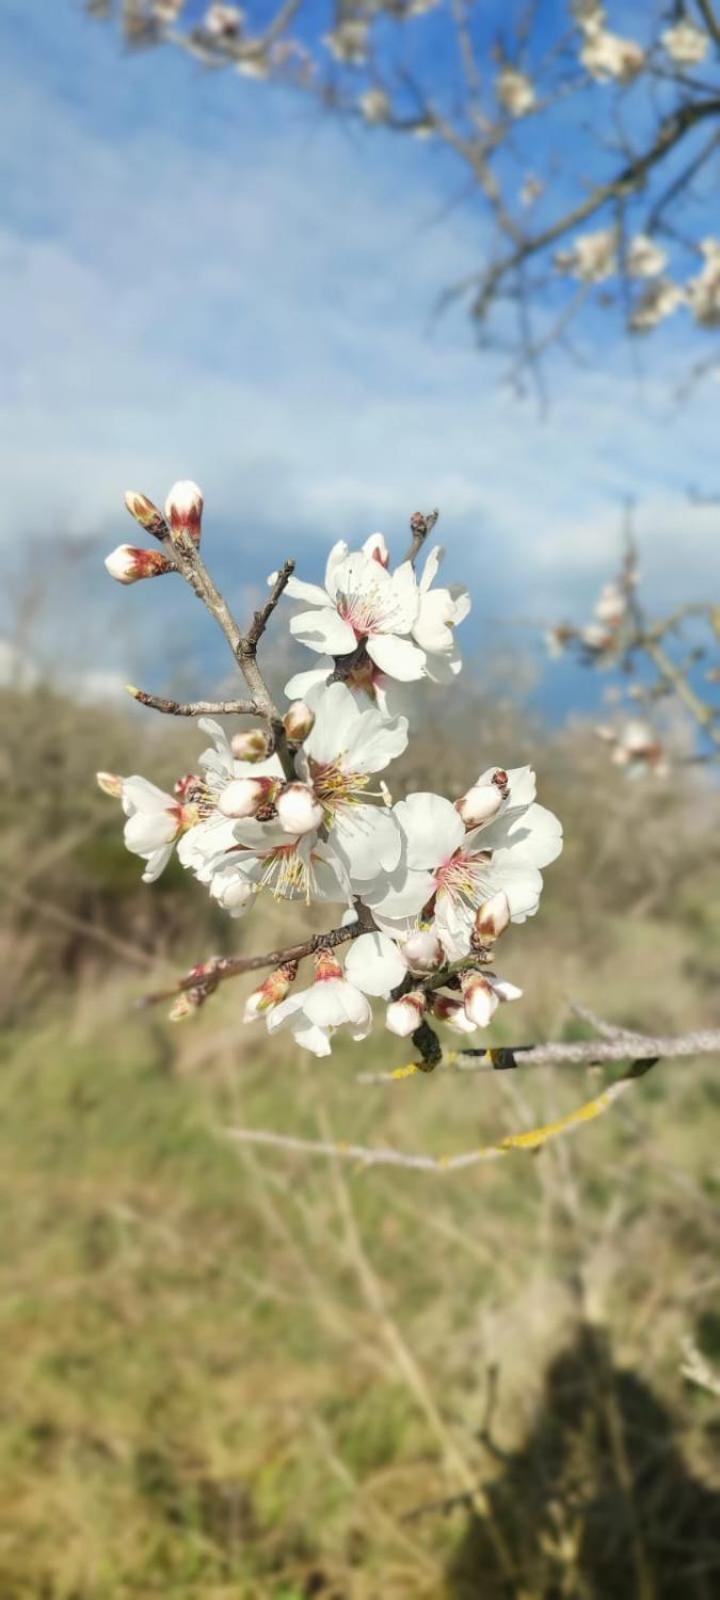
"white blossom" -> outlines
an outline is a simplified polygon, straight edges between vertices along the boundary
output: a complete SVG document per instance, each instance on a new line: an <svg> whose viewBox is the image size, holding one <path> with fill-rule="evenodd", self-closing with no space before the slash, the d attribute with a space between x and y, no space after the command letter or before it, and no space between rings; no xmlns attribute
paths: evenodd
<svg viewBox="0 0 720 1600"><path fill-rule="evenodd" d="M239 7L233 4L222 3L222 0L215 0L208 9L203 20L203 27L210 36L220 41L233 40L237 38L241 32L244 19L243 13Z"/></svg>
<svg viewBox="0 0 720 1600"><path fill-rule="evenodd" d="M365 898L379 927L398 938L413 929L421 912L427 917L432 904L433 925L448 958L455 961L470 951L477 908L502 889L507 897L512 921L520 922L537 911L542 887L541 868L555 859L562 849L562 828L556 816L535 802L535 775L528 767L507 770L507 797L499 814L485 825L467 831L454 804L433 793L414 793L393 808L403 835L403 852L397 869L371 886ZM478 778L478 787L490 780L495 769L490 769Z"/></svg>
<svg viewBox="0 0 720 1600"><path fill-rule="evenodd" d="M634 41L623 38L605 29L585 26L585 41L580 52L580 60L591 76L600 82L616 80L625 83L632 81L645 66L645 51Z"/></svg>
<svg viewBox="0 0 720 1600"><path fill-rule="evenodd" d="M468 592L461 587L434 589L432 585L443 554L439 546L430 551L419 581L410 562L405 562L392 574L377 556L376 535L360 552L350 553L344 541L334 545L327 564L324 588L291 577L286 590L288 596L308 602L311 608L291 618L290 630L301 643L329 658L349 656L361 646L379 672L400 681L413 681L425 676L446 683L460 671L453 630L470 611ZM285 692L306 696L308 680L305 675L290 680Z"/></svg>
<svg viewBox="0 0 720 1600"><path fill-rule="evenodd" d="M372 1010L366 995L343 975L342 968L331 950L323 949L315 956L315 981L306 989L290 995L267 1013L267 1029L271 1033L290 1026L297 1043L319 1056L330 1055L331 1039L339 1027L348 1026L352 1031L352 1038L357 1041L366 1037L372 1025Z"/></svg>
<svg viewBox="0 0 720 1600"><path fill-rule="evenodd" d="M627 269L630 276L637 278L651 278L661 274L667 263L667 252L648 235L640 233L634 236L630 241L627 253Z"/></svg>
<svg viewBox="0 0 720 1600"><path fill-rule="evenodd" d="M351 946L345 959L345 975L367 995L386 998L407 976L407 966L395 942L381 932L368 932L359 936Z"/></svg>
<svg viewBox="0 0 720 1600"><path fill-rule="evenodd" d="M324 42L335 59L346 65L361 65L367 60L369 28L369 22L361 18L345 18L334 29L324 36Z"/></svg>
<svg viewBox="0 0 720 1600"><path fill-rule="evenodd" d="M141 879L148 884L156 881L169 861L175 844L184 830L191 828L198 818L196 806L177 795L170 795L142 776L135 775L120 779L119 795L127 820L124 830L124 841L128 850L145 860L146 866ZM101 786L109 793L107 786L101 780ZM106 775L98 775L100 780Z"/></svg>
<svg viewBox="0 0 720 1600"><path fill-rule="evenodd" d="M673 314L686 300L686 293L680 286L670 279L662 277L650 282L632 311L629 321L630 331L641 333L651 330L667 317Z"/></svg>
<svg viewBox="0 0 720 1600"><path fill-rule="evenodd" d="M700 249L704 259L704 265L699 274L688 282L686 291L687 301L698 323L706 327L720 326L720 241L713 238L707 238L701 242Z"/></svg>
<svg viewBox="0 0 720 1600"><path fill-rule="evenodd" d="M364 884L380 870L392 871L397 865L401 849L400 831L392 811L382 803L371 804L370 779L407 747L408 725L405 717L388 720L372 705L363 710L356 698L344 684L336 683L311 691L310 703L316 721L295 761L299 775L311 786L322 811L330 845L342 862L352 883Z"/></svg>
<svg viewBox="0 0 720 1600"><path fill-rule="evenodd" d="M387 122L390 118L392 107L390 98L386 92L378 88L371 88L361 95L359 101L359 106L364 118L368 123L377 125Z"/></svg>
<svg viewBox="0 0 720 1600"><path fill-rule="evenodd" d="M558 270L567 273L581 281L590 283L603 281L616 273L618 268L617 233L614 227L577 236L568 250L556 252L555 263Z"/></svg>
<svg viewBox="0 0 720 1600"><path fill-rule="evenodd" d="M627 598L623 591L618 584L610 582L604 586L594 608L594 613L598 621L611 627L616 627L621 623L627 612Z"/></svg>
<svg viewBox="0 0 720 1600"><path fill-rule="evenodd" d="M710 48L710 42L707 32L686 17L661 33L661 41L668 55L679 65L697 65L704 61Z"/></svg>
<svg viewBox="0 0 720 1600"><path fill-rule="evenodd" d="M508 64L503 66L496 81L496 91L498 99L511 116L518 118L523 116L533 109L536 99L534 86L527 74Z"/></svg>
<svg viewBox="0 0 720 1600"><path fill-rule="evenodd" d="M655 730L651 724L639 718L634 718L625 723L618 733L613 733L610 741L614 746L611 759L615 765L627 769L628 775L636 778L650 772L659 777L666 777L669 769L665 749Z"/></svg>

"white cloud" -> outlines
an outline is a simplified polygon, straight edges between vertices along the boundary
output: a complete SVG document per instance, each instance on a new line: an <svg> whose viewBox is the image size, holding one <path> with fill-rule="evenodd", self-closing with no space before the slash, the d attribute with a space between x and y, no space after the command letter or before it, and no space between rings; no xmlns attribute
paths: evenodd
<svg viewBox="0 0 720 1600"><path fill-rule="evenodd" d="M720 572L714 516L683 503L688 480L714 487L716 432L702 395L670 422L665 389L630 377L621 351L610 352L605 372L559 374L548 420L498 392L494 363L477 353L460 313L427 329L434 296L479 258L483 235L470 210L451 212L440 225L428 226L438 198L422 181L418 152L380 135L356 145L329 122L313 128L296 108L262 88L250 103L245 84L198 77L186 62L163 57L121 61L108 31L76 33L86 58L65 83L40 57L31 74L9 58L0 85L14 134L4 148L9 221L0 237L0 305L5 307L0 415L4 454L2 538L59 519L69 531L107 530L111 542L130 533L121 502L128 485L161 497L173 478L190 475L204 485L209 529L222 528L224 558L256 576L291 549L310 567L328 538L382 527L400 541L410 511L439 503L451 577L469 568L485 612L501 605L544 615L567 612L615 559L620 501L629 493L649 502L641 528L648 566L681 597Z"/></svg>

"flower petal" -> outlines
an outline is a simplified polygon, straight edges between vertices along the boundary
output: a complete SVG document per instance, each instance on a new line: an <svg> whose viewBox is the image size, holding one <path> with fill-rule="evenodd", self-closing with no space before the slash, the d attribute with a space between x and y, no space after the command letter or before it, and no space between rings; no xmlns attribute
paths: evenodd
<svg viewBox="0 0 720 1600"><path fill-rule="evenodd" d="M146 866L142 876L142 882L149 884L155 882L166 866L172 854L172 841L152 853L148 858Z"/></svg>
<svg viewBox="0 0 720 1600"><path fill-rule="evenodd" d="M345 961L346 976L357 988L370 995L386 997L407 976L407 967L395 943L383 933L370 932L360 936L351 946Z"/></svg>
<svg viewBox="0 0 720 1600"><path fill-rule="evenodd" d="M334 669L334 662L332 657L320 657L317 667L296 674L287 682L284 688L284 693L290 700L305 699L308 692L315 688L324 685Z"/></svg>
<svg viewBox="0 0 720 1600"><path fill-rule="evenodd" d="M337 807L330 834L330 843L345 864L350 880L365 883L376 878L379 870L391 873L399 863L402 847L402 837L398 823L392 812L384 808L360 803Z"/></svg>
<svg viewBox="0 0 720 1600"><path fill-rule="evenodd" d="M430 792L416 792L397 804L394 810L407 843L407 864L410 869L433 869L449 859L464 840L465 830L462 820L452 803L443 797Z"/></svg>
<svg viewBox="0 0 720 1600"><path fill-rule="evenodd" d="M176 804L174 798L142 776L134 775L123 780L121 797L123 808L127 816L131 817L136 813L146 814L165 811Z"/></svg>
<svg viewBox="0 0 720 1600"><path fill-rule="evenodd" d="M328 608L301 612L290 620L290 631L301 643L314 650L335 656L349 653L355 648L356 638L352 627L340 617L336 610Z"/></svg>
<svg viewBox="0 0 720 1600"><path fill-rule="evenodd" d="M335 599L336 589L336 574L338 569L347 559L349 555L349 548L345 540L340 540L331 548L326 565L325 578L325 587L331 599Z"/></svg>
<svg viewBox="0 0 720 1600"><path fill-rule="evenodd" d="M445 552L443 546L435 546L428 553L419 582L419 587L421 594L427 593L437 574L440 564L444 557Z"/></svg>
<svg viewBox="0 0 720 1600"><path fill-rule="evenodd" d="M308 583L291 575L286 585L285 592L287 596L293 599L303 600L310 604L318 607L327 608L328 604L328 595L325 589L316 584Z"/></svg>
<svg viewBox="0 0 720 1600"><path fill-rule="evenodd" d="M366 642L367 653L381 671L402 682L417 681L425 675L425 653L409 640L392 634L370 634Z"/></svg>

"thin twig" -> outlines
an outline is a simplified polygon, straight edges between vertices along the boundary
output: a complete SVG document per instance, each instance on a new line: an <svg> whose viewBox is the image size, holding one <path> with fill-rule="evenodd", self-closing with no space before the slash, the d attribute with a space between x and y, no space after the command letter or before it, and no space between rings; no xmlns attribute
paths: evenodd
<svg viewBox="0 0 720 1600"><path fill-rule="evenodd" d="M325 947L332 949L357 937L368 928L360 919L359 922L318 933L300 943L254 956L218 957L212 961L213 988L226 979L268 967L280 966L292 961L299 961ZM198 977L189 972L170 986L142 997L138 1004L143 1009L162 1002L195 987Z"/></svg>
<svg viewBox="0 0 720 1600"><path fill-rule="evenodd" d="M300 1154L327 1156L351 1161L362 1167L390 1166L437 1173L453 1172L484 1164L516 1152L534 1153L551 1140L573 1131L604 1114L662 1059L689 1058L704 1054L720 1054L720 1028L669 1038L644 1036L568 1044L552 1044L494 1052L450 1052L443 1064L470 1070L498 1070L498 1066L519 1065L515 1058L520 1053L523 1065L552 1066L560 1064L590 1066L627 1060L631 1049L633 1058L621 1077L603 1088L596 1097L551 1123L502 1138L499 1142L444 1157L380 1146L376 1147L304 1138L263 1129L235 1127L226 1130L227 1136L241 1143L253 1143ZM398 1078L423 1070L415 1063L388 1076ZM495 1057L512 1057L498 1063Z"/></svg>
<svg viewBox="0 0 720 1600"><path fill-rule="evenodd" d="M139 703L161 713L182 717L193 717L227 715L259 715L255 702L248 700L238 700L181 702L165 697L155 695L131 685L126 685L127 692Z"/></svg>
<svg viewBox="0 0 720 1600"><path fill-rule="evenodd" d="M412 537L408 550L403 558L404 562L409 562L414 565L418 555L428 536L435 526L439 517L439 509L436 508L428 514L417 512L413 514L410 520L410 525Z"/></svg>

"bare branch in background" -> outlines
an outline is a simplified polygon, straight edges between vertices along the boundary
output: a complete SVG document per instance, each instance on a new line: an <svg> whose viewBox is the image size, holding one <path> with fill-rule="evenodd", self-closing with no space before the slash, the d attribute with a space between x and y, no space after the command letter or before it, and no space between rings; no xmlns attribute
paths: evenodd
<svg viewBox="0 0 720 1600"><path fill-rule="evenodd" d="M546 8L513 1L502 12L502 44L491 12L470 3L443 8L429 0L381 0L368 11L336 1L328 28L305 0L285 0L270 17L255 3L243 9L211 0L199 22L187 21L183 0L90 0L90 14L116 17L129 44L183 49L206 66L287 85L333 114L402 137L420 138L444 146L468 173L478 208L491 233L485 258L443 298L465 298L485 340L511 351L510 376L521 387L528 376L542 393L539 363L551 348L568 349L568 328L577 319L613 306L629 334L649 333L684 307L698 330L720 327L720 241L714 238L712 165L720 138L720 24L711 0L696 0L674 18L659 11L641 20L643 38L621 36L610 25L601 0L579 0L549 22Z"/></svg>

